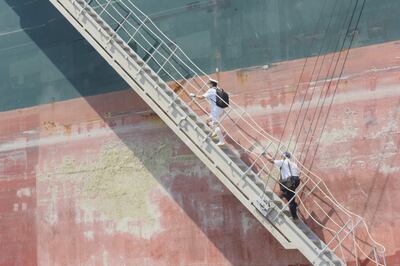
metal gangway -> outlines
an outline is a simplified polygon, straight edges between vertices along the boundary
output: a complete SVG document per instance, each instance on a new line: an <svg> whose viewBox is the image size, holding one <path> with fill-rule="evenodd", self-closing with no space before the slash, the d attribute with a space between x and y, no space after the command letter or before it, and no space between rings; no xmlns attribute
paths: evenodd
<svg viewBox="0 0 400 266"><path fill-rule="evenodd" d="M188 96L192 93L202 94L208 89L207 84L209 77L193 63L177 44L172 41L130 0L49 0L129 85L154 111L256 218L279 242L286 249L297 249L314 265L345 265L349 263L359 265L361 261L377 265L385 265L385 248L373 239L363 218L344 208L333 196L329 189L320 177L310 171L294 158L299 166L301 174L301 183L296 192L296 200L303 218L307 216L307 224L301 220L293 220L288 210L288 203L283 202L278 196L279 176L267 160L265 154L280 154L286 150L284 145L261 127L243 108L231 100L229 107L225 109L220 121L220 126L230 145L218 146L211 130L205 122L209 115L206 101L201 101Z"/></svg>

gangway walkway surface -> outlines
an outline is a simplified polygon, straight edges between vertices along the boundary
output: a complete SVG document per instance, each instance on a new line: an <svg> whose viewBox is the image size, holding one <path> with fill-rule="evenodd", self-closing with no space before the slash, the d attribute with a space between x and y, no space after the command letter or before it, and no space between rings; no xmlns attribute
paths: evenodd
<svg viewBox="0 0 400 266"><path fill-rule="evenodd" d="M209 115L205 103L189 97L191 93L201 94L206 91L209 77L192 62L179 46L173 42L130 0L49 0L129 85L235 196L276 239L286 249L297 249L314 265L344 265L348 262L354 262L357 266L360 259L367 260L376 265L386 265L384 247L372 239L365 221L359 216L342 207L331 194L322 179L298 163L301 171L302 181L296 193L296 200L300 203L301 211L305 213L312 222L310 226L301 220L293 220L288 210L288 203L284 203L277 194L276 186L279 181L278 176L267 162L265 154L279 154L286 149L281 143L257 124L245 110L231 100L229 108L224 109L220 126L231 145L217 146L217 142L205 120ZM178 90L174 91L170 86L171 82L178 85ZM242 155L238 150L246 154L246 161Z"/></svg>

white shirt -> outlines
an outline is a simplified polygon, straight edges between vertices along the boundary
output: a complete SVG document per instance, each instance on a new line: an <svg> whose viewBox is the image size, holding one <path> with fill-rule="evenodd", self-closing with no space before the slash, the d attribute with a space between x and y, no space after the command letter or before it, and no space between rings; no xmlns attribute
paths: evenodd
<svg viewBox="0 0 400 266"><path fill-rule="evenodd" d="M216 91L216 87L213 87L209 89L208 90L203 96L204 97L207 99L211 106L211 113L210 115L213 122L214 123L218 123L219 121L220 114L222 113L222 108L218 107L216 103L217 95Z"/></svg>
<svg viewBox="0 0 400 266"><path fill-rule="evenodd" d="M299 170L297 164L296 164L288 159L284 159L286 160L274 160L274 163L276 167L280 168L282 181L286 181L290 176L299 176ZM290 168L289 166L290 163Z"/></svg>
<svg viewBox="0 0 400 266"><path fill-rule="evenodd" d="M216 87L211 87L213 88L209 88L205 94L203 94L203 98L204 96L208 101L212 107L212 108L217 107L216 102L216 98L217 94L216 91Z"/></svg>

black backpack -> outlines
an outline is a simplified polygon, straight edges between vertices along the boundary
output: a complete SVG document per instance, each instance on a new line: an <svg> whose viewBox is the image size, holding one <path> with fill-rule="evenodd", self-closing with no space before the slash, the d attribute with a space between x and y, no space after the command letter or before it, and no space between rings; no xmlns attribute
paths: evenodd
<svg viewBox="0 0 400 266"><path fill-rule="evenodd" d="M221 108L225 108L229 106L229 95L224 90L220 88L216 88L216 95L217 93L216 101L216 105Z"/></svg>

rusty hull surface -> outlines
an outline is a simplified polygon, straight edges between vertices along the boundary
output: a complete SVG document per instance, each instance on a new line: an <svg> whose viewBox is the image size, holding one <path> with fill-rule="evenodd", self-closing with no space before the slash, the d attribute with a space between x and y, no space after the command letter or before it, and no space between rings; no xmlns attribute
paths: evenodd
<svg viewBox="0 0 400 266"><path fill-rule="evenodd" d="M83 98L2 113L0 120L0 265L197 265L230 265L241 266L308 264L298 251L286 251L241 205L170 130L148 108L132 90ZM389 265L400 265L400 159L399 154L400 134L400 57L400 43L394 42L351 50L349 60L333 106L318 154L314 169L322 175L340 202L353 211L365 217L375 238L386 246ZM269 66L220 73L216 76L237 101L256 117L261 126L279 138L295 91L295 87L304 59Z"/></svg>

